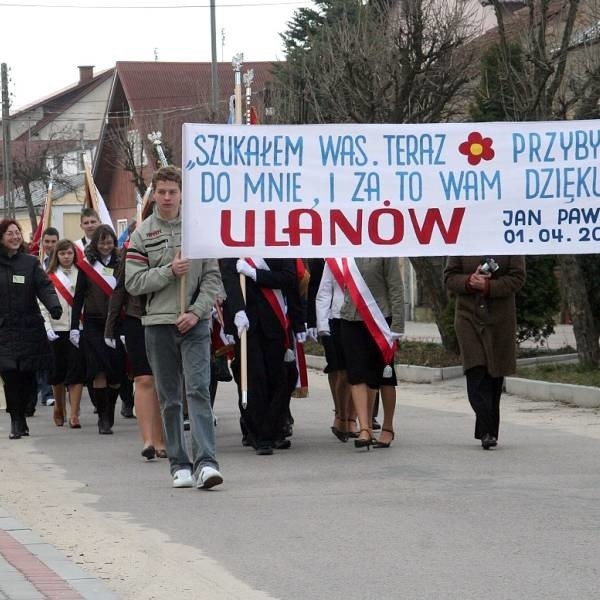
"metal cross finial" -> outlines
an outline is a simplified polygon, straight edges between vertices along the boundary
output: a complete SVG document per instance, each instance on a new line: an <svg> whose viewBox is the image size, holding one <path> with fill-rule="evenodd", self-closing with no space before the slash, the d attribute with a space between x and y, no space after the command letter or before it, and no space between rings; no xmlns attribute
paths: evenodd
<svg viewBox="0 0 600 600"><path fill-rule="evenodd" d="M253 82L254 76L254 71L253 69L249 69L243 76L243 80L244 84L247 88L251 87Z"/></svg>
<svg viewBox="0 0 600 600"><path fill-rule="evenodd" d="M154 131L150 133L149 133L147 137L152 143L156 145L161 144L162 135L160 131Z"/></svg>
<svg viewBox="0 0 600 600"><path fill-rule="evenodd" d="M241 68L243 64L243 53L238 53L233 56L232 60L232 64L234 71L238 72L241 71Z"/></svg>
<svg viewBox="0 0 600 600"><path fill-rule="evenodd" d="M147 137L154 145L157 153L162 167L168 166L168 161L164 152L162 145L162 135L160 131L154 131L149 133Z"/></svg>

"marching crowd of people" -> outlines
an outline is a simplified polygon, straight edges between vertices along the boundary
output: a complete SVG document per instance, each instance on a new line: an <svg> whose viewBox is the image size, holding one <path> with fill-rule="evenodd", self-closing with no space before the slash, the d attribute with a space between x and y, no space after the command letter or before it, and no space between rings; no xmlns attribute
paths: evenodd
<svg viewBox="0 0 600 600"><path fill-rule="evenodd" d="M154 207L150 215L140 222L121 251L112 227L101 224L97 212L87 207L80 216L84 236L79 240L59 239L58 231L51 227L42 232L42 258L27 253L19 223L6 218L0 225L0 371L11 421L10 439L30 435L26 417L33 414L39 389L51 385L54 399L53 419L56 425L80 429L79 413L84 386L98 416L98 434L113 434L116 402L121 393L127 417L131 382L135 391L133 398L145 459L168 458L173 487L211 488L223 482L217 457L213 406L217 380L228 375L227 356L237 385L242 443L262 456L290 448L294 424L289 399L306 384L303 345L308 337L323 343L334 410L332 432L342 443L351 440L357 449L388 448L393 444L397 381L393 361L396 347L404 332L404 293L399 261L394 258L294 259L290 258L186 259L181 256L181 171L175 167L163 167L154 173L152 184ZM523 257L450 257L444 274L447 287L456 297L456 328L467 378L467 394L476 416L475 436L486 450L497 445L502 378L515 370L515 295L526 278ZM375 406L382 407L383 419L379 436L375 437ZM242 368L241 338L247 346L247 379ZM185 419L189 419L191 457L185 439Z"/></svg>

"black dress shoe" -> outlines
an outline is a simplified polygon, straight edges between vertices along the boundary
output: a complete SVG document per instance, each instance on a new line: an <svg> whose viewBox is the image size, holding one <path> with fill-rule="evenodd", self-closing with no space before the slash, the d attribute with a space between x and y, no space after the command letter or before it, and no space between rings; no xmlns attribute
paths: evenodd
<svg viewBox="0 0 600 600"><path fill-rule="evenodd" d="M259 455L272 455L273 453L273 447L269 444L262 444L257 446L256 450L256 454Z"/></svg>
<svg viewBox="0 0 600 600"><path fill-rule="evenodd" d="M380 430L381 428L381 426L375 417L372 420L372 425L371 429L374 430Z"/></svg>
<svg viewBox="0 0 600 600"><path fill-rule="evenodd" d="M497 438L487 433L482 436L481 440L481 444L483 448L483 449L488 450L492 447L498 446L497 445Z"/></svg>
<svg viewBox="0 0 600 600"><path fill-rule="evenodd" d="M29 430L27 422L25 417L22 416L18 418L17 422L17 426L21 437L24 437L29 436Z"/></svg>
<svg viewBox="0 0 600 600"><path fill-rule="evenodd" d="M289 449L291 446L291 441L288 439L279 439L281 440L276 440L273 444L273 448L277 450Z"/></svg>
<svg viewBox="0 0 600 600"><path fill-rule="evenodd" d="M132 407L124 405L123 405L120 412L122 417L130 419L131 418L135 418Z"/></svg>

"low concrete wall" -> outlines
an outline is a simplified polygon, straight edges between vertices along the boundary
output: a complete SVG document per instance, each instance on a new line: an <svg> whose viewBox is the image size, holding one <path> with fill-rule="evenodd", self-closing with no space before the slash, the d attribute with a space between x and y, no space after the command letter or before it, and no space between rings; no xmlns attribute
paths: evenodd
<svg viewBox="0 0 600 600"><path fill-rule="evenodd" d="M513 377L506 377L505 382L505 388L507 393L534 400L563 402L581 407L590 408L600 407L600 388L547 382ZM463 371L461 366L437 368L403 364L395 364L398 380L413 383L432 383L462 377ZM554 363L577 363L577 354L560 355L517 359L518 366L531 366ZM307 367L323 370L326 364L325 356L306 355Z"/></svg>
<svg viewBox="0 0 600 600"><path fill-rule="evenodd" d="M596 408L600 407L600 388L570 384L557 383L526 379L514 377L507 377L505 380L505 388L507 393L527 398L536 401L552 401L561 402L584 408Z"/></svg>

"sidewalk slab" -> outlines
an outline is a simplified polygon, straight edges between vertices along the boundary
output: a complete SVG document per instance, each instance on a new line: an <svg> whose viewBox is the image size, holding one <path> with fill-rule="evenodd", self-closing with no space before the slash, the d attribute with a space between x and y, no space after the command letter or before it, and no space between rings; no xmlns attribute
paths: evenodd
<svg viewBox="0 0 600 600"><path fill-rule="evenodd" d="M118 600L119 596L108 589L102 581L89 575L52 545L43 541L40 536L9 515L7 511L0 506L0 600L43 600L47 599L66 600Z"/></svg>

